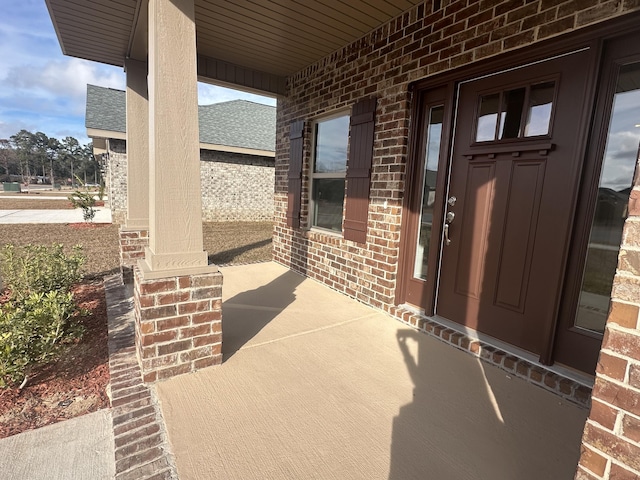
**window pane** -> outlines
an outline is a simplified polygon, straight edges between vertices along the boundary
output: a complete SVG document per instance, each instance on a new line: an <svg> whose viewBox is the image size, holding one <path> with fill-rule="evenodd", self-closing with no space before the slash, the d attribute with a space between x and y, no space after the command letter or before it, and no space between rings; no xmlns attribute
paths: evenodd
<svg viewBox="0 0 640 480"><path fill-rule="evenodd" d="M344 116L335 118L316 123L316 143L314 172L319 173L333 173L346 172L347 154L349 131L349 116Z"/></svg>
<svg viewBox="0 0 640 480"><path fill-rule="evenodd" d="M476 137L476 142L491 141L495 140L496 125L498 117L500 94L493 94L491 95L482 96L480 102L480 107L477 124Z"/></svg>
<svg viewBox="0 0 640 480"><path fill-rule="evenodd" d="M628 214L628 203L635 166L637 161L640 141L640 131L638 119L640 104L640 64L636 63L621 68L613 104L609 129L598 192L595 214L592 224L583 281L575 324L579 327L603 333L609 308L611 290L616 269L624 222Z"/></svg>
<svg viewBox="0 0 640 480"><path fill-rule="evenodd" d="M500 116L500 139L514 138L518 138L520 134L520 127L526 90L525 88L520 88L506 91L503 97L503 103Z"/></svg>
<svg viewBox="0 0 640 480"><path fill-rule="evenodd" d="M555 86L555 82L547 82L541 84L535 85L531 87L528 113L527 117L527 121L525 129L525 137L528 137L548 134L549 130Z"/></svg>
<svg viewBox="0 0 640 480"><path fill-rule="evenodd" d="M420 219L414 267L414 277L420 279L426 279L428 267L429 248L431 237L433 210L441 138L443 117L444 109L442 105L431 109L429 119L429 125L427 131L427 142L424 165L423 195L421 204Z"/></svg>
<svg viewBox="0 0 640 480"><path fill-rule="evenodd" d="M313 226L315 226L337 231L342 231L343 202L344 202L345 183L345 179L313 179L313 206L314 204Z"/></svg>

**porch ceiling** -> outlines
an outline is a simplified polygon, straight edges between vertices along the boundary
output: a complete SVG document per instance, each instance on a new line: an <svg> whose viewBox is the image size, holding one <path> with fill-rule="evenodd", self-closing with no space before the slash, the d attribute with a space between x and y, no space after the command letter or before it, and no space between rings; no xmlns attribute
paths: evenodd
<svg viewBox="0 0 640 480"><path fill-rule="evenodd" d="M346 2L335 0L315 0L311 3L300 0L195 0L197 42L198 54L212 60L279 77L285 77L302 69L404 12L423 0L353 0ZM146 55L146 31L140 26L146 24L146 0L46 0L53 23L64 54L108 64L123 66L126 57L143 60Z"/></svg>

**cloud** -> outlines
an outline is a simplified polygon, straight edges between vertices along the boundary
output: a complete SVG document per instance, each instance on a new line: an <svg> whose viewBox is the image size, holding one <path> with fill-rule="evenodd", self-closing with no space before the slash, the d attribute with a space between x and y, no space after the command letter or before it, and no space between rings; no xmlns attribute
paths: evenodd
<svg viewBox="0 0 640 480"><path fill-rule="evenodd" d="M76 114L84 112L86 100L86 84L92 84L107 87L124 89L124 74L111 67L102 66L88 61L74 58L65 59L46 62L43 66L31 65L19 65L12 68L7 76L6 85L18 92L27 92L31 98L52 99L66 99L72 113Z"/></svg>
<svg viewBox="0 0 640 480"><path fill-rule="evenodd" d="M276 106L276 99L257 95L232 89L199 82L198 85L198 105L206 105L234 100L237 99L242 99L258 103Z"/></svg>

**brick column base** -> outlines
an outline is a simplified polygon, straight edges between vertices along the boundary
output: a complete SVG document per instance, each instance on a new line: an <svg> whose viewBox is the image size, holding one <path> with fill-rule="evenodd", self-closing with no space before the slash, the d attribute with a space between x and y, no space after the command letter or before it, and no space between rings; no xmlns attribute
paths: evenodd
<svg viewBox="0 0 640 480"><path fill-rule="evenodd" d="M129 284L133 283L133 268L137 263L138 259L144 258L145 250L149 243L148 234L148 230L144 229L133 229L122 226L119 231L120 263L124 283Z"/></svg>
<svg viewBox="0 0 640 480"><path fill-rule="evenodd" d="M134 270L134 298L136 326L136 346L144 382L151 382L168 378L222 362L222 276L220 272L164 278L153 280L144 280L140 269L136 266Z"/></svg>

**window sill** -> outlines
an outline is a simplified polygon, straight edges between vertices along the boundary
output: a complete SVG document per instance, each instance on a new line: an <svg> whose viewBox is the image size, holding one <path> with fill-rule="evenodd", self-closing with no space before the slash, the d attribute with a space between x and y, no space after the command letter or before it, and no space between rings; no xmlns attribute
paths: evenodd
<svg viewBox="0 0 640 480"><path fill-rule="evenodd" d="M309 240L321 242L326 244L337 245L341 244L343 239L342 232L334 232L329 230L325 230L311 227L313 228L308 229L303 232L303 236Z"/></svg>

